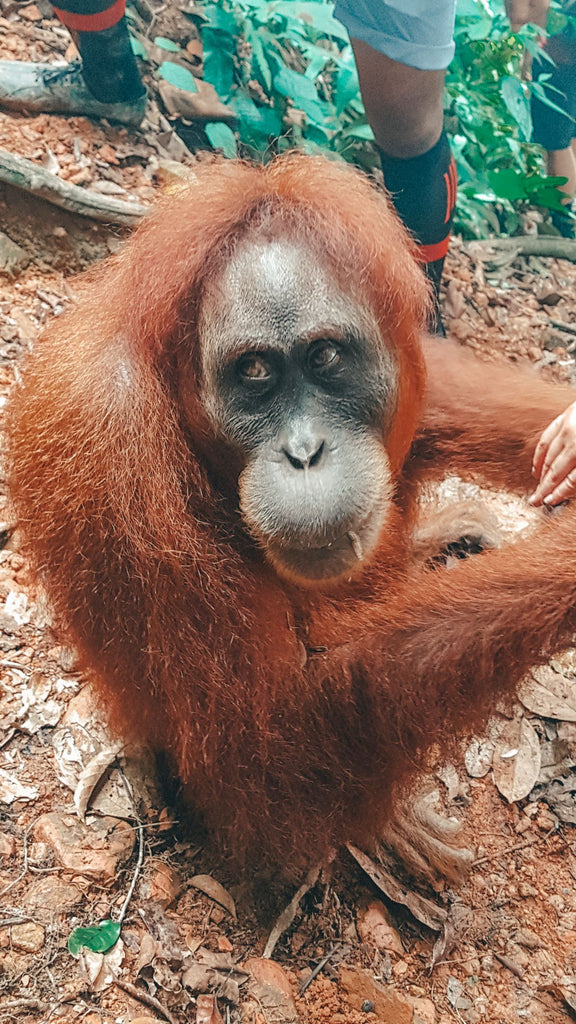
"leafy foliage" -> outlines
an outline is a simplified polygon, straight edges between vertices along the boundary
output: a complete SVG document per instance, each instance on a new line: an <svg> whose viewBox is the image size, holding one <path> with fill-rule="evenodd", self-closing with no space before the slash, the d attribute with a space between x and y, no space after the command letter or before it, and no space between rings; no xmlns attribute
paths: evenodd
<svg viewBox="0 0 576 1024"><path fill-rule="evenodd" d="M69 951L74 957L78 957L83 947L95 952L106 953L116 944L121 932L121 924L110 920L105 920L96 925L88 927L76 927L70 935L67 943Z"/></svg>
<svg viewBox="0 0 576 1024"><path fill-rule="evenodd" d="M242 155L264 160L276 153L296 146L309 153L331 151L370 170L379 167L372 134L365 118L352 51L345 29L334 17L330 0L199 0L206 19L202 31L205 77L239 117L237 135L224 125L212 124L206 128L211 144L229 156ZM541 148L530 142L532 129L530 99L532 92L553 108L558 99L543 80L532 84L523 73L525 54L537 54L540 31L530 25L513 35L505 16L503 0L458 0L456 31L456 54L446 77L446 117L459 174L460 186L455 226L469 236L484 236L492 232L511 233L521 229L523 213L528 206L559 208L558 180L545 177ZM182 68L165 61L158 74L183 88L194 88L181 79ZM556 11L554 30L562 29L566 17ZM170 41L157 36L156 45L171 51Z"/></svg>

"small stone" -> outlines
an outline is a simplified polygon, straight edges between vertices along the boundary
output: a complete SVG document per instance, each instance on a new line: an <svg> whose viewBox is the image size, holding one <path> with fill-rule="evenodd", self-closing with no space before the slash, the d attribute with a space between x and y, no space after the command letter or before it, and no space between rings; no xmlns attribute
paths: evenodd
<svg viewBox="0 0 576 1024"><path fill-rule="evenodd" d="M528 355L531 360L535 361L539 361L542 357L542 350L537 346L530 346L528 349Z"/></svg>
<svg viewBox="0 0 576 1024"><path fill-rule="evenodd" d="M366 1013L375 1013L375 1007L374 1003L370 1000L365 1000L362 1004L361 1008L361 1012Z"/></svg>
<svg viewBox="0 0 576 1024"><path fill-rule="evenodd" d="M435 1024L436 1018L436 1012L434 1004L429 998L419 998L414 1000L414 1009L413 1024Z"/></svg>
<svg viewBox="0 0 576 1024"><path fill-rule="evenodd" d="M27 252L4 233L0 231L0 273L4 273L10 276L14 276L23 269L28 263L30 258Z"/></svg>
<svg viewBox="0 0 576 1024"><path fill-rule="evenodd" d="M173 867L163 861L156 859L147 866L145 879L142 884L142 895L159 904L165 908L175 901L181 889L181 884L177 874Z"/></svg>
<svg viewBox="0 0 576 1024"><path fill-rule="evenodd" d="M35 879L29 886L22 901L26 911L42 920L49 920L55 915L64 914L81 901L82 893L77 887L56 876L46 876Z"/></svg>
<svg viewBox="0 0 576 1024"><path fill-rule="evenodd" d="M393 990L388 990L377 984L375 980L365 972L342 965L339 972L340 988L344 997L352 1009L361 1010L366 1001L373 1003L379 1024L412 1024L413 1016L413 1010L410 1002Z"/></svg>
<svg viewBox="0 0 576 1024"><path fill-rule="evenodd" d="M404 951L400 935L393 925L389 913L383 903L377 899L368 904L367 908L359 915L357 926L358 933L362 941L371 945L382 952L392 952L402 955Z"/></svg>
<svg viewBox="0 0 576 1024"><path fill-rule="evenodd" d="M279 964L272 960L260 958L249 958L242 967L251 975L248 985L249 998L256 1008L260 1008L266 1015L267 1020L269 1015L279 1024L295 1024L298 1020L298 1014L292 993L289 975Z"/></svg>
<svg viewBox="0 0 576 1024"><path fill-rule="evenodd" d="M43 19L37 4L31 4L19 10L20 17L32 22L37 22Z"/></svg>
<svg viewBox="0 0 576 1024"><path fill-rule="evenodd" d="M218 950L221 952L233 952L233 945L228 938L224 935L219 935L217 940Z"/></svg>
<svg viewBox="0 0 576 1024"><path fill-rule="evenodd" d="M77 652L74 648L66 646L62 646L58 655L58 659L60 666L64 672L73 673L78 666L79 660ZM54 231L55 233L58 229L56 227Z"/></svg>
<svg viewBox="0 0 576 1024"><path fill-rule="evenodd" d="M1 832L0 835L0 857L11 857L15 855L17 848L16 839L8 833Z"/></svg>
<svg viewBox="0 0 576 1024"><path fill-rule="evenodd" d="M47 843L53 851L59 863L70 871L105 882L114 880L120 865L124 863L132 853L136 833L124 822L105 816L97 819L89 826L84 825L75 816L53 812L42 815L36 824L35 833L37 839Z"/></svg>
<svg viewBox="0 0 576 1024"><path fill-rule="evenodd" d="M33 922L26 922L12 927L10 933L12 946L16 949L26 952L32 953L37 952L44 946L45 936L44 928Z"/></svg>
<svg viewBox="0 0 576 1024"><path fill-rule="evenodd" d="M514 936L517 943L529 949L538 949L542 944L541 940L536 933L528 929L519 929Z"/></svg>

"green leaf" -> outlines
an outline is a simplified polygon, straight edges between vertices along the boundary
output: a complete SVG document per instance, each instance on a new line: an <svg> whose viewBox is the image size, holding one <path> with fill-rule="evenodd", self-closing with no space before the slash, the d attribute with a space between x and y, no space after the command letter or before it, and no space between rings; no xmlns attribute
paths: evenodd
<svg viewBox="0 0 576 1024"><path fill-rule="evenodd" d="M235 15L231 12L224 9L220 3L209 4L203 5L202 9L208 18L211 27L227 34L234 35L237 29L237 23Z"/></svg>
<svg viewBox="0 0 576 1024"><path fill-rule="evenodd" d="M325 119L327 112L327 105L320 101L314 84L303 75L283 66L274 77L273 84L277 92L293 101L295 107L302 110L313 120L320 122Z"/></svg>
<svg viewBox="0 0 576 1024"><path fill-rule="evenodd" d="M501 92L502 98L508 110L518 125L524 141L528 141L532 133L532 123L529 100L522 84L517 77L505 76L501 83Z"/></svg>
<svg viewBox="0 0 576 1024"><path fill-rule="evenodd" d="M525 176L510 168L505 168L488 172L488 178L489 182L497 197L513 201L525 199L527 196L527 192L525 184Z"/></svg>
<svg viewBox="0 0 576 1024"><path fill-rule="evenodd" d="M281 2L270 5L271 12L282 15L290 19L299 19L308 29L312 28L317 31L348 43L348 35L342 24L334 18L331 5L313 0L283 0Z"/></svg>
<svg viewBox="0 0 576 1024"><path fill-rule="evenodd" d="M338 117L349 104L359 93L359 88L358 77L355 68L344 68L337 74L336 85L336 93L335 100Z"/></svg>
<svg viewBox="0 0 576 1024"><path fill-rule="evenodd" d="M274 108L257 106L248 96L242 93L238 93L230 100L230 106L239 115L241 132L244 139L245 128L259 131L266 139L279 136L283 130L281 120Z"/></svg>
<svg viewBox="0 0 576 1024"><path fill-rule="evenodd" d="M269 94L272 89L272 72L268 61L266 55L263 44L258 33L254 32L249 34L249 41L252 48L252 54L254 63L260 79Z"/></svg>
<svg viewBox="0 0 576 1024"><path fill-rule="evenodd" d="M130 35L130 42L132 51L136 56L141 58L146 59L148 55L146 48L140 40Z"/></svg>
<svg viewBox="0 0 576 1024"><path fill-rule="evenodd" d="M165 37L157 36L154 40L154 44L160 48L175 53L180 52L180 48L175 42L170 39Z"/></svg>
<svg viewBox="0 0 576 1024"><path fill-rule="evenodd" d="M467 29L468 38L472 40L483 40L489 37L493 28L493 19L490 17L480 17L469 25Z"/></svg>
<svg viewBox="0 0 576 1024"><path fill-rule="evenodd" d="M229 126L223 123L217 122L211 122L204 126L205 132L212 146L216 149L221 149L226 157L233 159L237 156L237 146L235 134Z"/></svg>
<svg viewBox="0 0 576 1024"><path fill-rule="evenodd" d="M72 956L78 957L82 948L87 948L91 951L105 953L112 948L119 938L121 931L121 924L110 920L105 920L96 925L84 928L80 927L74 929L68 938L68 949Z"/></svg>
<svg viewBox="0 0 576 1024"><path fill-rule="evenodd" d="M364 141L373 141L374 138L372 130L367 123L357 123L351 125L341 133L343 138L353 138Z"/></svg>
<svg viewBox="0 0 576 1024"><path fill-rule="evenodd" d="M547 84L542 84L549 76L541 76L540 81L531 83L531 91L540 101L551 109L567 118L569 121L575 121L567 111L553 101L550 95L551 92L556 93L560 102L565 98L563 93L555 87Z"/></svg>
<svg viewBox="0 0 576 1024"><path fill-rule="evenodd" d="M204 49L204 74L206 81L213 85L220 98L224 100L229 99L234 83L234 62L231 54L216 42L214 46L207 48L206 43Z"/></svg>
<svg viewBox="0 0 576 1024"><path fill-rule="evenodd" d="M193 92L198 92L197 87L192 73L177 63L170 61L166 61L161 64L158 69L158 74L171 84L186 91Z"/></svg>

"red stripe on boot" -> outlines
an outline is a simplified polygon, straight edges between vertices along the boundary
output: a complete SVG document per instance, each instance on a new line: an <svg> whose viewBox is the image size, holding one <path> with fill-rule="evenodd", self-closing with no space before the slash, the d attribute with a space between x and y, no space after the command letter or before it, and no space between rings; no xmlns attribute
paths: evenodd
<svg viewBox="0 0 576 1024"><path fill-rule="evenodd" d="M441 259L445 256L448 250L450 239L450 233L444 239L437 243L429 245L418 245L418 258L424 263L431 263Z"/></svg>
<svg viewBox="0 0 576 1024"><path fill-rule="evenodd" d="M452 195L452 211L456 204L458 181L456 164L453 155L450 162L450 168L449 168L452 181L453 188Z"/></svg>
<svg viewBox="0 0 576 1024"><path fill-rule="evenodd" d="M119 22L125 14L126 0L115 0L111 7L104 11L94 14L85 15L72 13L54 7L55 13L61 23L71 30L83 32L97 32L110 28Z"/></svg>
<svg viewBox="0 0 576 1024"><path fill-rule="evenodd" d="M446 190L446 211L444 221L444 223L448 223L451 211L451 192L452 184L451 179L448 173L443 173L443 179L445 184Z"/></svg>

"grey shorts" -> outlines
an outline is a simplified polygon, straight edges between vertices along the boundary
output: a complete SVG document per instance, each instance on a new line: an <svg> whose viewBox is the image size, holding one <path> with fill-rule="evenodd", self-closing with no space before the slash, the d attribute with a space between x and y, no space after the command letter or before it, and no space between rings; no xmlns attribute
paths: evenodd
<svg viewBox="0 0 576 1024"><path fill-rule="evenodd" d="M394 0L387 2L380 0L337 0L334 13L348 31L350 36L363 42L397 62L423 70L441 70L447 67L454 54L453 34L454 30L456 0Z"/></svg>

